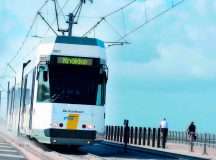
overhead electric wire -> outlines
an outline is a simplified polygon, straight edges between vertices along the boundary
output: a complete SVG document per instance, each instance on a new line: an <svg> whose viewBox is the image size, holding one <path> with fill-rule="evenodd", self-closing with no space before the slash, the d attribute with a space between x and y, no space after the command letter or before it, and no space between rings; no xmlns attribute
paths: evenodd
<svg viewBox="0 0 216 160"><path fill-rule="evenodd" d="M36 14L33 19L32 24L31 24L29 29L25 36L25 37L22 43L21 44L21 45L16 53L11 59L8 63L10 64L20 53L24 46L29 36L36 21L38 16L38 14ZM47 4L49 0L46 0L43 5L39 8L38 12L40 12Z"/></svg>
<svg viewBox="0 0 216 160"><path fill-rule="evenodd" d="M21 44L21 45L16 53L11 59L8 63L10 64L20 53L24 46L30 34L35 23L37 19L38 15L35 15L35 16L31 25L27 33L26 34L24 39L22 43Z"/></svg>
<svg viewBox="0 0 216 160"><path fill-rule="evenodd" d="M49 27L53 32L53 34L54 32L57 37L58 35L58 34L48 22L42 15L39 11L38 14L42 19Z"/></svg>
<svg viewBox="0 0 216 160"><path fill-rule="evenodd" d="M138 0L134 0L121 7L120 8L113 11L102 17L101 18L98 22L94 25L86 32L81 36L84 37L88 35L90 33L100 24L102 23L100 22L102 22L108 17L122 10L123 9L127 8L128 7L137 1Z"/></svg>
<svg viewBox="0 0 216 160"><path fill-rule="evenodd" d="M134 0L121 7L120 8L113 11L104 16L104 17L108 17L122 10L123 9L127 8L128 7L137 1L138 0Z"/></svg>
<svg viewBox="0 0 216 160"><path fill-rule="evenodd" d="M50 29L49 25L46 30L42 35L40 41L33 47L32 48L30 51L30 52L35 50L37 47L38 46L41 44L42 40L48 33ZM63 10L66 6L70 0L68 0L66 1L65 2L62 7L61 10L62 8L62 12ZM52 21L51 26L55 23L56 19L55 21L55 17ZM23 60L29 56L25 56L21 59Z"/></svg>
<svg viewBox="0 0 216 160"><path fill-rule="evenodd" d="M122 37L121 33L118 31L117 30L117 29L113 27L115 26L113 26L109 23L107 19L103 20L108 24L113 31L120 37ZM128 41L126 39L123 40Z"/></svg>
<svg viewBox="0 0 216 160"><path fill-rule="evenodd" d="M17 51L16 53L7 64L6 67L8 66L9 67L15 71L15 70L12 66L11 64L17 57L20 53L24 46L33 28L37 20L38 16L39 14L40 16L40 11L42 11L42 9L46 6L49 1L50 0L46 0L43 4L38 10L36 15L35 16L31 25L27 33L26 34L26 35L21 45ZM70 0L68 0L64 3L63 8L67 5L67 4L69 1Z"/></svg>
<svg viewBox="0 0 216 160"><path fill-rule="evenodd" d="M5 75L7 68L8 67L13 70L13 72L15 71L16 72L14 68L13 68L11 64L17 57L21 52L26 43L29 36L37 20L38 15L37 13L34 17L32 22L25 36L23 41L22 41L21 45L18 49L14 56L6 63L4 69L3 68L4 72L4 73L0 75ZM46 0L38 10L38 12L42 10L47 4L49 1L50 0Z"/></svg>
<svg viewBox="0 0 216 160"><path fill-rule="evenodd" d="M66 21L66 17L64 13L63 9L60 5L58 1L59 0L56 0L56 2L59 8L60 12L61 12L64 19L64 21ZM67 0L66 2L67 4L69 0ZM63 4L63 6L64 6L64 5Z"/></svg>
<svg viewBox="0 0 216 160"><path fill-rule="evenodd" d="M172 4L172 6L164 10L158 14L145 21L145 22L133 29L124 35L119 39L116 41L122 41L120 40L124 39L130 35L136 32L142 28L144 26L148 24L154 20L160 17L165 14L171 10L184 2L186 0L181 0L177 2Z"/></svg>

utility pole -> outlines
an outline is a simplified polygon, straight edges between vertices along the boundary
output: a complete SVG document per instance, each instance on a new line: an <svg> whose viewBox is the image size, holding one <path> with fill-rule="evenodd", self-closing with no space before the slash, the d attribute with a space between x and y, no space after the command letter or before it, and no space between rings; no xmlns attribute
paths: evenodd
<svg viewBox="0 0 216 160"><path fill-rule="evenodd" d="M68 17L69 17L67 22L65 23L68 23L68 28L66 29L61 29L59 25L59 16L57 8L57 0L53 0L54 3L55 13L57 25L57 28L58 32L61 32L63 36L66 33L68 33L68 36L71 37L73 32L73 26L74 24L78 24L78 22L81 12L83 4L87 3L86 2L86 0L80 0L80 1L72 13L69 13ZM43 19L52 30L53 30L51 26L51 24L50 26L44 18ZM93 3L93 0L88 0L92 3ZM40 15L41 17L43 16L41 15Z"/></svg>
<svg viewBox="0 0 216 160"><path fill-rule="evenodd" d="M20 99L19 113L18 118L18 123L17 134L19 137L20 133L20 121L21 117L22 107L23 94L23 90L24 82L23 83L24 79L23 81L24 77L23 79L24 74L24 70L27 65L32 61L30 60L26 61L28 62L23 63L22 68L21 82L21 86Z"/></svg>
<svg viewBox="0 0 216 160"><path fill-rule="evenodd" d="M10 93L10 81L8 81L8 85L7 94L7 103L6 116L6 123L8 123L9 111L9 107Z"/></svg>
<svg viewBox="0 0 216 160"><path fill-rule="evenodd" d="M73 13L70 13L69 16L69 21L67 23L69 24L68 31L68 36L72 36L72 30L74 22L74 17Z"/></svg>

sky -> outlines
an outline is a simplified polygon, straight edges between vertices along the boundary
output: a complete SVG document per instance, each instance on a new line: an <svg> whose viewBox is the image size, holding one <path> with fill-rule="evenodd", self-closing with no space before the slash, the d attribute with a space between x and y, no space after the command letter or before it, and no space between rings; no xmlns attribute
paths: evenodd
<svg viewBox="0 0 216 160"><path fill-rule="evenodd" d="M216 110L216 103L215 99L216 93L216 47L215 43L216 39L216 1L208 0L185 0L184 2L129 36L125 38L131 44L122 46L113 46L106 49L109 72L109 78L107 87L106 124L118 125L122 125L124 119L128 119L131 125L151 127L158 127L161 119L166 117L169 123L169 129L183 131L192 120L197 126L199 132L207 132L216 133L216 126L214 125ZM15 75L6 65L17 52L29 28L38 9L43 4L45 0L30 1L28 0L0 0L0 72L1 89L6 90L6 81ZM165 9L169 7L178 0L138 0L134 4L123 10L107 18L107 24L105 21L88 36L92 37L96 37L105 41L115 41L119 39L119 35L123 35L139 25L145 22ZM112 11L130 2L130 0L118 0L117 4L115 0L95 0L93 4L88 3L84 6L79 23L74 29L74 34L78 36L85 32L103 16ZM54 35L50 32L46 32L47 28L45 24L39 19L36 23L24 48L10 64L15 70L19 79L21 63L29 58L39 40L33 37L34 35L41 36L49 36ZM52 24L53 20L53 5L51 1L41 12ZM65 15L77 4L71 0L63 10ZM60 23L63 29L65 27L61 20ZM66 1L62 0L60 4L62 6ZM60 19L64 19L61 13Z"/></svg>

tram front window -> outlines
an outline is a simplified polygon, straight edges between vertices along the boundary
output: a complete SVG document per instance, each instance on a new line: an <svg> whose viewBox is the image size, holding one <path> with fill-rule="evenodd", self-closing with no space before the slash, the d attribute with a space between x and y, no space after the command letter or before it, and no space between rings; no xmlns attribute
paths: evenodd
<svg viewBox="0 0 216 160"><path fill-rule="evenodd" d="M48 101L52 103L61 103L76 104L97 105L104 105L105 101L105 93L106 81L104 80L100 80L101 78L99 72L99 68L83 67L73 66L73 67L65 65L57 65L59 66L50 67L49 70L49 79L46 83L49 81L49 88L48 85L45 89L50 88L44 92L49 91L48 97L44 98L44 102L48 102L46 98L50 99Z"/></svg>

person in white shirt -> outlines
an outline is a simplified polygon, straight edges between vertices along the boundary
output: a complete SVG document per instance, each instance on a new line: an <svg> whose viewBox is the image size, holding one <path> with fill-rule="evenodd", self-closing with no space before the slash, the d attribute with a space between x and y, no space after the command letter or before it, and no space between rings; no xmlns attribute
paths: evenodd
<svg viewBox="0 0 216 160"><path fill-rule="evenodd" d="M160 123L160 128L162 135L162 148L165 148L166 143L168 134L168 123L165 117Z"/></svg>

